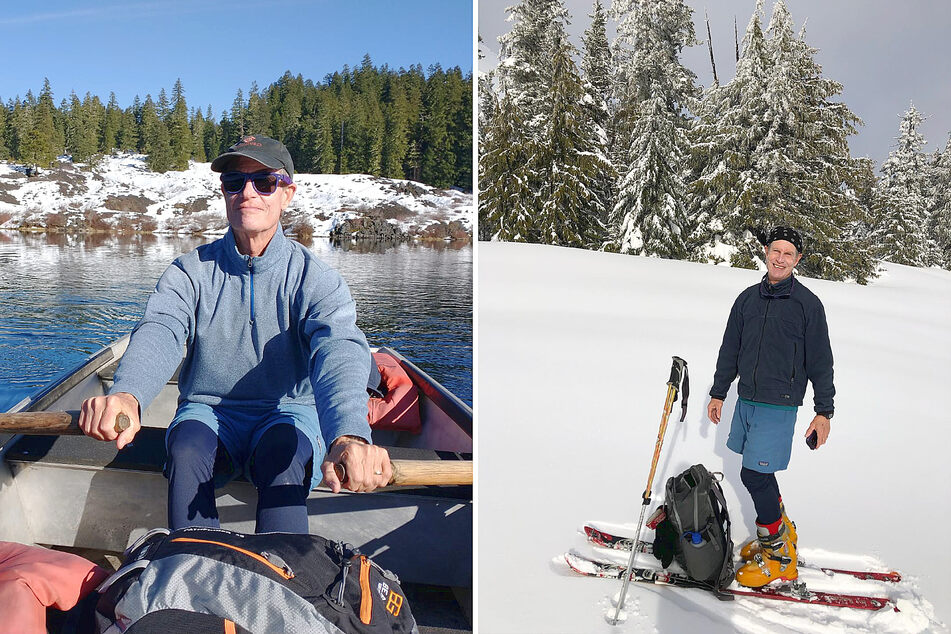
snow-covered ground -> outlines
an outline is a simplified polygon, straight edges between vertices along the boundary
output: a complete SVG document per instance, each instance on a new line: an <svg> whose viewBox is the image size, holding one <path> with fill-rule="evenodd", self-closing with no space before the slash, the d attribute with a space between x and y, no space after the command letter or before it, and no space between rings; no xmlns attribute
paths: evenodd
<svg viewBox="0 0 951 634"><path fill-rule="evenodd" d="M478 629L482 633L517 632L941 632L951 623L951 459L951 409L946 402L951 354L951 272L891 265L869 286L804 279L825 304L835 359L836 411L828 444L813 453L801 438L812 415L811 388L800 412L790 469L777 475L789 515L797 523L802 557L815 563L900 570L905 578L899 585L807 576L811 588L890 596L902 611L867 612L752 599L721 602L706 592L631 584L624 623L614 628L606 622L621 581L574 576L560 557L571 548L598 555L578 531L587 520L635 526L661 417L672 354L688 360L692 386L686 421L679 424L680 402L674 407L653 488L656 506L667 478L698 462L726 474L724 486L737 544L749 537L755 513L739 479L740 459L724 446L736 399L735 384L726 402L722 425L714 426L705 416L715 361L729 309L740 290L759 281L761 273L716 266L534 245L479 243L477 261L478 548Z"/></svg>
<svg viewBox="0 0 951 634"><path fill-rule="evenodd" d="M147 170L143 154L123 154L105 157L93 168L65 163L56 169L44 170L39 176L27 178L21 166L0 162L0 227L18 227L25 218L44 226L49 213L72 217L71 224L92 213L107 225L114 225L122 217L141 225L143 218L153 219L155 230L176 233L223 232L226 225L218 175L210 170L210 163L191 162L188 169L180 172L154 173ZM472 195L454 190L444 190L409 181L389 179L360 174L334 175L295 174L297 189L294 200L287 212L292 222L307 222L313 229L313 235L326 236L337 221L369 214L390 221L408 233L417 234L433 223L459 221L471 232Z"/></svg>

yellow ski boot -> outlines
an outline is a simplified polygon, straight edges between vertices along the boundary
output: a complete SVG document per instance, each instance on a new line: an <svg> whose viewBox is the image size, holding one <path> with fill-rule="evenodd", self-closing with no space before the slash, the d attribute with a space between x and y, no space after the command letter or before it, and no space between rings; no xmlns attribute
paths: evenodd
<svg viewBox="0 0 951 634"><path fill-rule="evenodd" d="M745 561L752 561L755 555L762 552L762 546L758 538L754 538L745 543L740 550L740 557ZM798 547L796 525L788 517L785 510L784 505L780 502L780 507L783 523L790 537L793 547Z"/></svg>
<svg viewBox="0 0 951 634"><path fill-rule="evenodd" d="M753 559L739 568L736 574L736 579L739 584L748 587L758 588L778 580L794 582L798 577L796 545L791 541L789 532L782 521L777 521L775 525L763 526L757 524L757 531L758 539L761 545L761 551L754 555Z"/></svg>

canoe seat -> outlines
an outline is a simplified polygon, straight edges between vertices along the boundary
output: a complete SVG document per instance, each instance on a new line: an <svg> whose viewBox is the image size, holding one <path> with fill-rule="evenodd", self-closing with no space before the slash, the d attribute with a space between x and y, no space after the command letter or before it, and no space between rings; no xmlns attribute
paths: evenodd
<svg viewBox="0 0 951 634"><path fill-rule="evenodd" d="M381 376L381 385L385 386L385 394L380 398L370 396L368 404L368 421L372 430L384 430L403 431L418 434L422 427L422 423L419 408L419 395L415 385L397 358L384 352L375 352L372 356Z"/></svg>

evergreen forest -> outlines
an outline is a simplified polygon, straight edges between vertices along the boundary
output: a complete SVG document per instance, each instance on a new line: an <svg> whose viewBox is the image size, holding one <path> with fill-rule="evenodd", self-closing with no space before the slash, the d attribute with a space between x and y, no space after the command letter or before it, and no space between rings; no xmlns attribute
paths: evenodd
<svg viewBox="0 0 951 634"><path fill-rule="evenodd" d="M609 10L595 0L580 51L569 41L565 28L571 19L562 0L520 0L508 9L511 31L501 36L498 67L479 78L479 239L523 241L758 268L765 257L757 236L777 225L793 226L804 235L805 248L798 272L811 277L864 283L877 275L880 260L914 266L951 267L951 137L942 151L926 154L920 128L923 115L912 105L898 122L895 149L877 170L873 160L851 156L847 140L863 123L841 99L843 85L824 75L804 28L796 32L785 0L776 0L768 21L763 0L759 0L744 32L740 26L735 43L735 77L721 86L708 34L713 82L705 89L679 58L686 47L699 46L691 9L681 0L613 0ZM615 38L608 40L608 20L613 21Z"/></svg>
<svg viewBox="0 0 951 634"><path fill-rule="evenodd" d="M262 90L253 82L247 92L238 89L230 109L216 115L210 107L189 107L181 80L176 81L169 94L163 87L156 96L137 97L123 109L112 92L104 105L100 97L86 93L81 99L74 91L57 105L48 79L37 96L32 92L7 100L0 110L0 158L48 168L62 154L79 163L94 163L97 157L117 151L147 153L147 163L154 172L186 169L189 160L209 161L245 135L256 134L280 139L288 147L298 173L362 173L398 179L409 179L444 188L455 187L472 191L472 78L456 67L446 70L434 64L425 73L420 65L397 70L375 66L367 55L360 66L328 74L320 84L288 72Z"/></svg>

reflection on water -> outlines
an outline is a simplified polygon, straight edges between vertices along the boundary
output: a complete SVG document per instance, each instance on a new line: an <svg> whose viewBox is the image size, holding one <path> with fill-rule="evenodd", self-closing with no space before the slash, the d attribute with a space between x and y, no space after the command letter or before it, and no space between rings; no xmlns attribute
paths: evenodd
<svg viewBox="0 0 951 634"><path fill-rule="evenodd" d="M122 334L128 333L142 314L148 296L162 272L174 258L208 240L203 238L147 235L112 235L22 234L0 230L0 411L3 411ZM443 243L404 243L381 248L358 242L337 246L322 238L314 238L309 246L313 253L342 272L357 303L359 323L372 345L385 345L400 351L461 398L472 403L472 247L454 248Z"/></svg>

